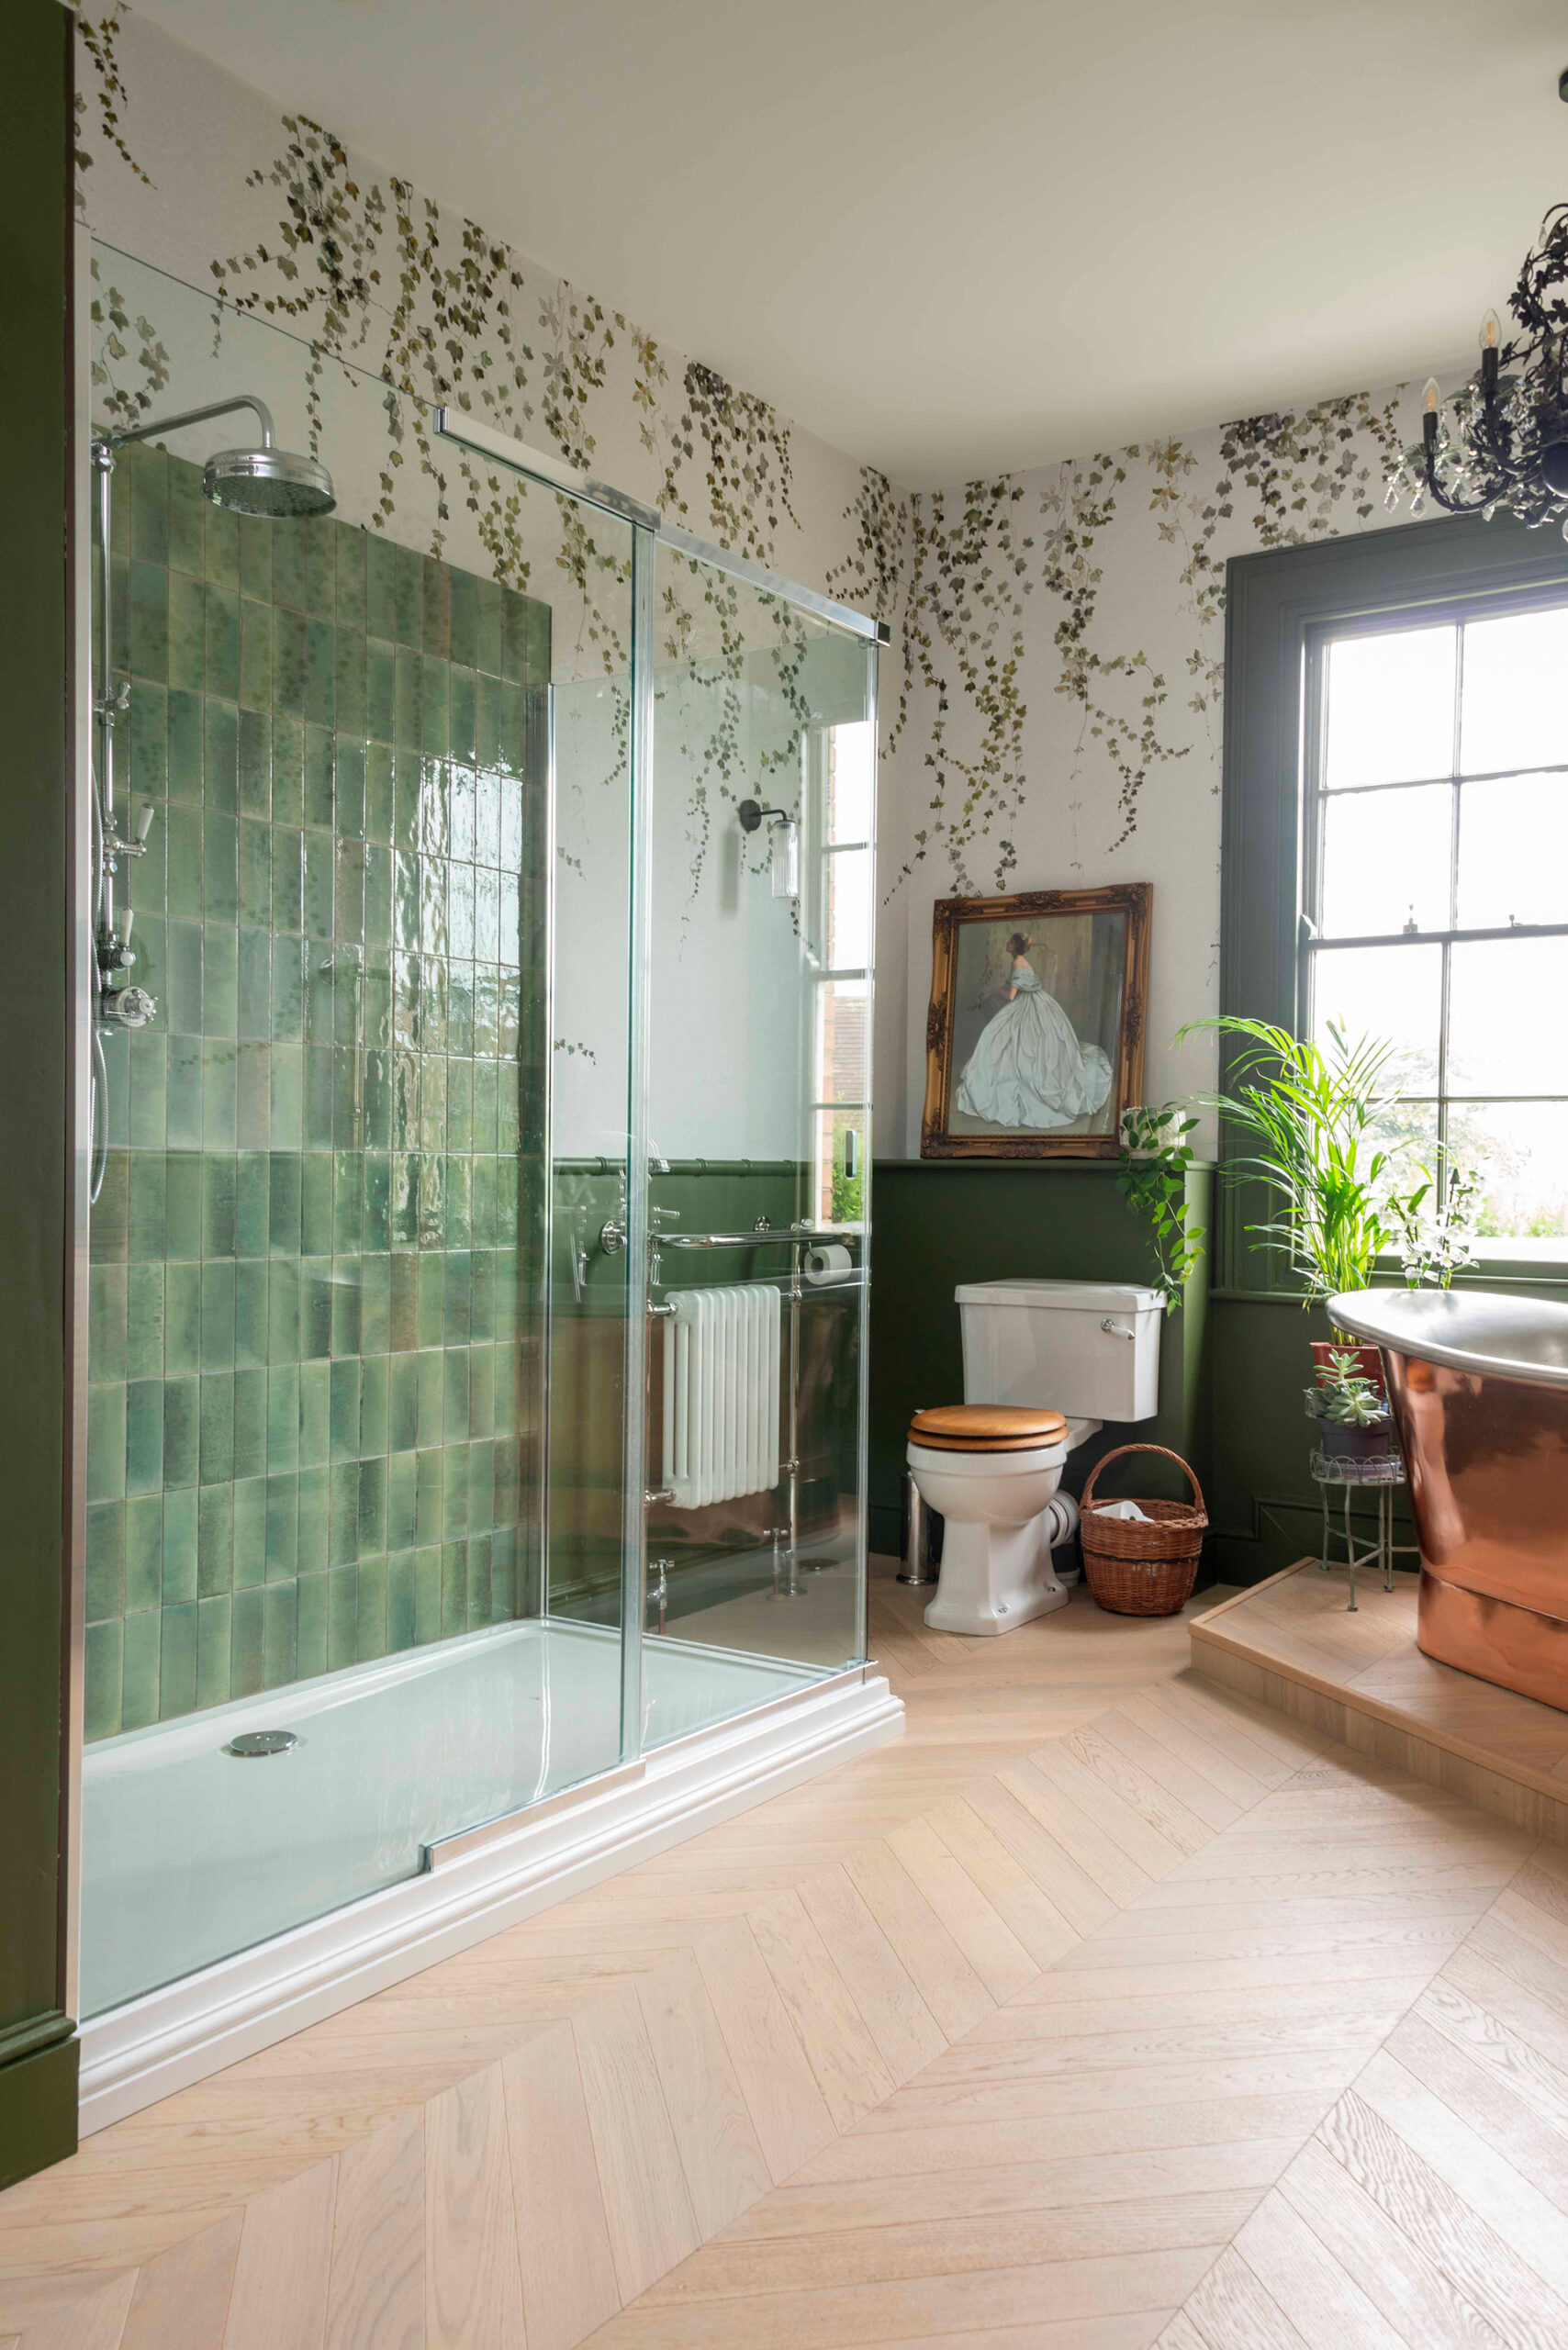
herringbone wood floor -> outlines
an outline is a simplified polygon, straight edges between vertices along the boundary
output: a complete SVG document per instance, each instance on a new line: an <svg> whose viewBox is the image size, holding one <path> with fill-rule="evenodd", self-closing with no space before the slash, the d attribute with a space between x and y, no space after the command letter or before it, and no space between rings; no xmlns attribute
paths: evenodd
<svg viewBox="0 0 1568 2350"><path fill-rule="evenodd" d="M0 2197L0 2340L58 2350L566 2350L566 2345L916 2344L928 2350L1252 2350L1258 2345L1502 2349L1568 2339L1568 1859L1264 1709L1182 1674L1182 1627L1105 1618L1084 1604L992 1644L927 1634L910 1593L878 1584L875 1647L910 1702L910 1738L762 1807L106 2132L56 2171Z"/></svg>

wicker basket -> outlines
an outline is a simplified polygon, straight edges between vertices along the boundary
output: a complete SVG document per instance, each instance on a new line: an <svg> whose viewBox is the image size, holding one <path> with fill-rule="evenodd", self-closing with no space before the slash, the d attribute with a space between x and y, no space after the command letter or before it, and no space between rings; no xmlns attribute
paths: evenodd
<svg viewBox="0 0 1568 2350"><path fill-rule="evenodd" d="M1193 1592L1208 1520L1201 1487L1190 1465L1168 1449L1153 1445L1127 1445L1107 1453L1096 1465L1085 1484L1081 1505L1081 1542L1085 1576L1095 1601L1104 1610L1126 1615L1153 1616L1178 1613ZM1147 1521L1109 1518L1092 1504L1098 1475L1113 1461L1129 1452L1153 1452L1175 1461L1192 1483L1194 1504L1138 1498Z"/></svg>

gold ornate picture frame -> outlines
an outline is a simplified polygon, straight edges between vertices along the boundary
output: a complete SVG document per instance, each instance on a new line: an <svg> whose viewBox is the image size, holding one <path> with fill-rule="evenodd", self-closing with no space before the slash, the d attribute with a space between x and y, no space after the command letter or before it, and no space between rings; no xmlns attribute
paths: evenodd
<svg viewBox="0 0 1568 2350"><path fill-rule="evenodd" d="M927 1080L921 1147L922 1158L1114 1158L1122 1112L1141 1100L1153 885L1126 882L1096 889L1025 892L1005 897L939 899L934 906L932 986L927 1027Z"/></svg>

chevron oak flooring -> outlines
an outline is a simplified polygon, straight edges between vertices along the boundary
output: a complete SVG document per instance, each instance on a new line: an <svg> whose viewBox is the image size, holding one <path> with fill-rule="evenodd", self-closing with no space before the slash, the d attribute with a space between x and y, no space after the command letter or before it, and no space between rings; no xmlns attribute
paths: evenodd
<svg viewBox="0 0 1568 2350"><path fill-rule="evenodd" d="M911 1717L907 1740L815 1780L100 2134L70 2162L0 2198L0 2344L69 2350L553 2350L919 2344L932 2350L1219 2350L1334 2343L1493 2350L1568 2338L1568 1857L1181 1668L1183 1627L1104 1618L1082 1604L1000 1642L951 1644L919 1623L918 1595L878 1586Z"/></svg>

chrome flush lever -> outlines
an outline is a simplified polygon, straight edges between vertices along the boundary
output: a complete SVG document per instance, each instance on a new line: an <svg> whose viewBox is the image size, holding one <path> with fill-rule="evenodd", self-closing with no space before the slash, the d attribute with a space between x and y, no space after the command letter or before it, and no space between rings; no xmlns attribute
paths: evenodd
<svg viewBox="0 0 1568 2350"><path fill-rule="evenodd" d="M1132 1342L1135 1338L1135 1334L1132 1330L1117 1326L1109 1316L1102 1318L1099 1326L1102 1331L1114 1337Z"/></svg>

